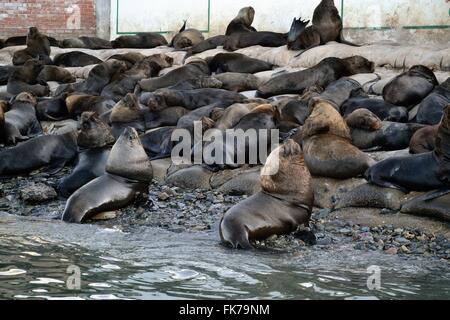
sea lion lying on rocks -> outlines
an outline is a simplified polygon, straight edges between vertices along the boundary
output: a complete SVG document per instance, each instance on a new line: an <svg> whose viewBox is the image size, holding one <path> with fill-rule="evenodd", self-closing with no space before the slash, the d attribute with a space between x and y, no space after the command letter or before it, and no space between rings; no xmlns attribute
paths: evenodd
<svg viewBox="0 0 450 320"><path fill-rule="evenodd" d="M174 36L169 46L173 47L177 50L179 50L185 48L194 46L198 44L204 40L204 37L200 31L192 28L186 29L186 21L185 21L182 27L179 31L179 33Z"/></svg>
<svg viewBox="0 0 450 320"><path fill-rule="evenodd" d="M241 8L236 17L231 21L227 27L225 35L229 36L236 33L251 32L256 32L256 29L251 26L254 19L255 11L253 7L245 7Z"/></svg>
<svg viewBox="0 0 450 320"><path fill-rule="evenodd" d="M340 108L349 98L362 92L362 87L357 81L347 77L343 77L329 84L322 93L318 94L323 99L333 103L336 107L339 112Z"/></svg>
<svg viewBox="0 0 450 320"><path fill-rule="evenodd" d="M70 51L72 52L61 53L55 56L54 60L54 64L58 66L65 67L83 67L89 65L99 64L103 62L103 61L96 57L86 53L78 51Z"/></svg>
<svg viewBox="0 0 450 320"><path fill-rule="evenodd" d="M67 109L66 103L67 93L59 96L48 98L39 98L36 108L36 112L38 120L43 121L59 121L69 119L70 115Z"/></svg>
<svg viewBox="0 0 450 320"><path fill-rule="evenodd" d="M301 225L308 225L314 200L314 195L312 185L312 178L304 162L301 147L292 140L288 140L271 153L261 173L261 191L234 206L225 213L220 223L220 237L222 242L235 248L252 249L251 240L262 240L274 235L286 234L294 231ZM273 166L278 166L278 170L273 171Z"/></svg>
<svg viewBox="0 0 450 320"><path fill-rule="evenodd" d="M435 142L436 138L439 128L440 124L436 124L438 125L428 126L422 128L415 132L410 141L409 148L411 154L419 154L433 151L436 145Z"/></svg>
<svg viewBox="0 0 450 320"><path fill-rule="evenodd" d="M78 134L77 143L79 150L78 161L75 167L69 176L64 177L59 184L58 189L60 195L67 198L75 191L90 181L104 174L107 160L110 153L111 146L115 141L110 127L106 124L93 112L85 112L81 115L80 122L80 130Z"/></svg>
<svg viewBox="0 0 450 320"><path fill-rule="evenodd" d="M450 78L449 78L440 85L434 88L434 90L419 104L417 114L415 118L416 122L426 124L432 125L439 124L442 118L444 109L450 102Z"/></svg>
<svg viewBox="0 0 450 320"><path fill-rule="evenodd" d="M171 141L172 131L177 128L173 126L163 126L161 127L152 129L143 134L139 137L146 152L150 159L151 160L159 159L163 158L170 157L174 143Z"/></svg>
<svg viewBox="0 0 450 320"><path fill-rule="evenodd" d="M223 46L225 42L228 37L224 35L217 35L204 40L186 50L188 52L187 53L184 59L186 59L191 56L209 50L214 49L220 46Z"/></svg>
<svg viewBox="0 0 450 320"><path fill-rule="evenodd" d="M163 46L168 45L167 40L161 35L157 33L153 33L149 32L150 33L140 33L133 35L120 36L111 42L113 48L138 48L142 49L149 48L147 49L154 48L159 46Z"/></svg>
<svg viewBox="0 0 450 320"><path fill-rule="evenodd" d="M120 209L132 203L138 194L148 192L148 186L151 181L153 176L152 167L149 159L143 148L137 133L133 128L127 128L122 134L112 148L107 161L105 174L93 180L76 191L67 201L65 209L62 218L63 221L80 223L85 221L95 214Z"/></svg>
<svg viewBox="0 0 450 320"><path fill-rule="evenodd" d="M44 66L36 79L38 83L44 83L49 81L53 81L65 83L72 83L76 81L76 78L67 70L63 68L57 66L51 65L47 65L45 66Z"/></svg>
<svg viewBox="0 0 450 320"><path fill-rule="evenodd" d="M25 49L14 52L13 57L13 65L20 65L24 64L27 60L32 59L37 59L42 62L46 64L52 64L50 57L51 49L50 42L46 36L40 33L36 27L30 27L27 35L26 42L26 47Z"/></svg>
<svg viewBox="0 0 450 320"><path fill-rule="evenodd" d="M264 61L248 57L248 56L238 53L217 53L213 58L209 58L208 64L211 72L220 73L230 72L251 73L251 74L268 70L272 70L273 65Z"/></svg>
<svg viewBox="0 0 450 320"><path fill-rule="evenodd" d="M247 73L228 72L214 75L214 78L220 81L222 84L221 88L227 90L239 92L252 90L256 90L259 84L259 79L255 75Z"/></svg>
<svg viewBox="0 0 450 320"><path fill-rule="evenodd" d="M402 122L402 123L407 122L409 116L408 111L405 107L401 107L395 106L387 102L382 99L376 98L369 98L365 96L357 96L355 97L351 97L346 101L343 104L340 109L341 110L341 114L345 117L349 115L356 110L361 109L367 109L378 117L383 121Z"/></svg>
<svg viewBox="0 0 450 320"><path fill-rule="evenodd" d="M258 45L265 47L279 47L283 46L287 44L287 34L283 33L272 32L266 31L261 31L257 32L247 32L235 33L229 36L225 41L223 45L224 49L230 51L235 51L241 48L245 48Z"/></svg>
<svg viewBox="0 0 450 320"><path fill-rule="evenodd" d="M37 83L37 78L43 67L42 62L32 59L34 60L29 60L21 67L15 70L11 75L8 80L7 88L7 92L13 94L18 94L22 92L28 92L39 97L46 96L50 93L49 88L45 83L45 85Z"/></svg>
<svg viewBox="0 0 450 320"><path fill-rule="evenodd" d="M77 119L84 112L89 111L94 112L100 116L102 116L107 113L111 110L115 103L115 102L111 100L104 97L92 95L81 93L76 93L66 96L65 103L68 111L72 118Z"/></svg>
<svg viewBox="0 0 450 320"><path fill-rule="evenodd" d="M344 59L334 58L326 58L313 67L302 71L294 72L273 77L268 81L259 86L258 91L258 96L264 98L277 95L294 93L295 94L302 94L305 89L315 86L326 87L331 83L342 77L360 73L369 73L374 71L374 63L360 56L355 56Z"/></svg>
<svg viewBox="0 0 450 320"><path fill-rule="evenodd" d="M99 49L111 49L112 47L111 42L107 40L96 37L92 37L82 36L81 37L75 38L66 39L62 40L61 45L62 48L80 48L96 50Z"/></svg>

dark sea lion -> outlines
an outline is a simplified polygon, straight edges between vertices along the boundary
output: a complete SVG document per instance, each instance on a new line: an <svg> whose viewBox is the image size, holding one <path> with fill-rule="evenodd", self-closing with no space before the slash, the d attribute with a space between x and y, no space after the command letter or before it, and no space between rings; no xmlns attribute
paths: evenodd
<svg viewBox="0 0 450 320"><path fill-rule="evenodd" d="M76 81L76 78L67 70L63 68L57 66L51 65L47 65L43 67L43 68L36 79L38 83L41 83L51 81L55 81L65 83L72 83Z"/></svg>
<svg viewBox="0 0 450 320"><path fill-rule="evenodd" d="M147 57L139 52L126 52L128 53L120 54L115 54L111 56L107 59L105 60L112 60L112 59L126 62L126 63L130 65L128 67L130 68L138 62L139 62L146 58Z"/></svg>
<svg viewBox="0 0 450 320"><path fill-rule="evenodd" d="M315 86L326 87L331 83L342 77L360 73L370 73L374 71L374 63L360 56L354 56L345 59L333 58L326 58L313 67L301 71L275 76L265 83L259 86L258 91L258 96L265 98L272 96L291 93L298 94L302 94L305 89Z"/></svg>
<svg viewBox="0 0 450 320"><path fill-rule="evenodd" d="M225 35L229 36L235 33L251 32L255 32L257 30L251 26L254 19L255 11L253 7L245 7L241 8L236 17L231 21L227 27Z"/></svg>
<svg viewBox="0 0 450 320"><path fill-rule="evenodd" d="M160 126L162 127L152 129L148 131L144 134L140 135L140 139L145 150L150 159L152 160L170 157L172 149L174 143L171 141L172 131L177 128L173 126Z"/></svg>
<svg viewBox="0 0 450 320"><path fill-rule="evenodd" d="M0 176L8 176L28 173L32 171L43 167L47 167L49 173L53 173L63 168L65 164L70 162L77 156L76 133L77 132L73 131L62 135L44 135L33 138L18 145L12 148L0 151Z"/></svg>
<svg viewBox="0 0 450 320"><path fill-rule="evenodd" d="M27 92L23 92L15 97L14 101L11 105L10 110L6 112L4 116L5 120L3 131L0 140L9 145L15 145L17 141L27 139L42 132L41 126L36 116L36 111L35 109L37 102L36 98L31 94Z"/></svg>
<svg viewBox="0 0 450 320"><path fill-rule="evenodd" d="M140 33L133 35L120 36L111 42L113 48L139 48L143 49L148 48L154 48L160 46L168 45L167 40L161 35L157 33L153 33L149 32L150 33Z"/></svg>
<svg viewBox="0 0 450 320"><path fill-rule="evenodd" d="M211 88L202 88L204 89L184 90L159 89L153 93L145 103L152 111L157 111L172 106L180 106L190 110L192 110L217 102L222 102L231 104L237 102L241 102L246 99L244 95L226 90Z"/></svg>
<svg viewBox="0 0 450 320"><path fill-rule="evenodd" d="M415 118L416 122L424 124L434 125L439 123L442 119L443 113L444 108L450 103L450 78L449 78L440 85L434 88L434 89L419 105L417 114Z"/></svg>
<svg viewBox="0 0 450 320"><path fill-rule="evenodd" d="M43 121L59 121L69 119L70 115L67 109L66 103L67 93L62 95L50 98L43 98L39 99L36 108L36 112L38 120Z"/></svg>
<svg viewBox="0 0 450 320"><path fill-rule="evenodd" d="M77 143L79 150L78 161L75 167L69 176L63 178L58 187L59 194L64 197L67 198L75 191L90 181L104 174L106 165L110 152L111 146L115 141L110 127L106 124L93 112L85 112L81 115L80 122L80 130L78 134Z"/></svg>
<svg viewBox="0 0 450 320"><path fill-rule="evenodd" d="M26 39L26 49L20 50L15 52L13 56L13 65L20 65L24 64L27 60L32 59L37 59L44 62L46 64L53 64L49 56L51 52L50 42L46 36L40 33L36 27L30 27Z"/></svg>
<svg viewBox="0 0 450 320"><path fill-rule="evenodd" d="M177 90L190 90L206 88L212 88L221 89L224 84L215 77L207 76L200 76L193 79L183 80L172 86L169 86L168 89ZM150 92L147 92L141 95L142 101L146 101L145 95L149 96Z"/></svg>
<svg viewBox="0 0 450 320"><path fill-rule="evenodd" d="M76 191L72 195L67 201L62 220L68 222L84 222L95 214L120 209L132 203L138 194L148 192L148 186L153 177L152 167L149 159L143 148L137 133L133 128L127 128L122 134L112 148L107 161L105 174L93 180Z"/></svg>
<svg viewBox="0 0 450 320"><path fill-rule="evenodd" d="M224 243L233 247L247 249L252 248L251 241L256 240L262 240L274 235L286 234L294 231L301 225L308 225L314 200L314 194L312 186L312 178L304 161L300 146L292 140L288 140L271 153L261 173L261 191L234 206L225 213L220 223L220 238ZM272 170L274 165L278 166L278 170Z"/></svg>
<svg viewBox="0 0 450 320"><path fill-rule="evenodd" d="M384 121L401 122L408 122L408 110L404 107L399 107L386 102L382 99L376 98L370 98L363 96L357 96L355 97L351 97L346 101L345 101L341 107L341 112L344 117L349 115L356 110L361 109L366 109L370 111Z"/></svg>
<svg viewBox="0 0 450 320"><path fill-rule="evenodd" d="M428 94L432 92L435 86L439 85L439 84L433 72L428 67L421 65L415 65L405 72L397 76L384 86L382 94L385 101L394 105L407 107L408 108L412 108L423 100Z"/></svg>
<svg viewBox="0 0 450 320"><path fill-rule="evenodd" d="M7 85L9 77L18 69L20 68L20 66L16 66L6 65L4 66L0 66L0 85Z"/></svg>
<svg viewBox="0 0 450 320"><path fill-rule="evenodd" d="M283 46L287 44L287 33L281 33L265 31L259 31L257 32L253 32L235 33L229 36L225 41L223 46L225 50L231 51L235 51L239 49L257 45L265 47L279 47Z"/></svg>
<svg viewBox="0 0 450 320"><path fill-rule="evenodd" d="M106 113L111 110L115 103L115 102L111 100L104 97L85 94L83 93L75 93L67 96L65 103L68 111L71 116L76 119L78 117L84 112L89 111L97 113L98 115L102 115Z"/></svg>
<svg viewBox="0 0 450 320"><path fill-rule="evenodd" d="M145 120L145 126L147 130L159 127L168 126L176 126L179 119L190 111L183 107L179 107L176 106L172 107L165 108L160 111L154 111L148 112L144 114Z"/></svg>
<svg viewBox="0 0 450 320"><path fill-rule="evenodd" d="M76 38L71 38L62 40L61 45L62 48L77 48L94 49L92 50L101 49L111 49L112 47L111 42L107 40L96 37L92 37L83 36Z"/></svg>
<svg viewBox="0 0 450 320"><path fill-rule="evenodd" d="M37 84L37 78L43 67L42 62L35 60L28 60L23 66L15 70L11 75L8 81L7 88L7 92L13 94L18 94L22 92L29 92L39 97L48 95L50 91L48 85Z"/></svg>
<svg viewBox="0 0 450 320"><path fill-rule="evenodd" d="M173 47L177 50L179 50L185 48L194 46L198 44L204 40L204 37L200 31L192 28L186 29L186 21L185 21L182 27L179 31L173 38L169 46Z"/></svg>
<svg viewBox="0 0 450 320"><path fill-rule="evenodd" d="M211 74L208 65L204 60L200 59L196 59L188 63L181 67L171 71L164 75L160 77L152 79L146 79L139 81L139 85L142 90L152 92L158 89L172 86L184 80L188 80L196 78L200 76L207 76Z"/></svg>
<svg viewBox="0 0 450 320"><path fill-rule="evenodd" d="M289 45L291 50L308 49L333 41L354 46L359 46L345 40L343 36L343 27L342 20L336 7L333 0L322 0L318 6L314 10L312 21L312 26L304 28L305 22L300 19L293 22L293 26L290 27L293 32L290 38L295 40ZM297 34L297 39L294 38Z"/></svg>
<svg viewBox="0 0 450 320"><path fill-rule="evenodd" d="M103 61L96 57L86 53L78 51L72 51L70 52L62 53L55 56L54 60L54 64L58 66L65 67L83 67L88 65L99 64L103 62Z"/></svg>
<svg viewBox="0 0 450 320"><path fill-rule="evenodd" d="M319 96L323 99L332 102L336 107L339 111L343 103L348 100L351 96L356 95L358 92L362 92L362 87L357 81L347 77L343 77L329 84L325 89Z"/></svg>
<svg viewBox="0 0 450 320"><path fill-rule="evenodd" d="M415 132L410 141L409 148L411 154L418 154L430 152L435 149L435 142L438 130L440 125L438 123L437 125L429 126L424 127Z"/></svg>
<svg viewBox="0 0 450 320"><path fill-rule="evenodd" d="M350 130L342 117L330 102L316 98L312 102L312 113L305 122L300 132L293 138L297 141L301 141L305 159L308 168L313 175L333 178L338 179L348 179L363 174L375 161L351 143L351 139Z"/></svg>
<svg viewBox="0 0 450 320"><path fill-rule="evenodd" d="M209 67L211 72L220 73L230 72L249 73L255 73L263 71L272 70L273 65L264 61L248 57L248 56L238 53L219 53L209 60Z"/></svg>
<svg viewBox="0 0 450 320"><path fill-rule="evenodd" d="M223 35L217 35L204 40L186 50L187 52L185 59L193 55L204 52L205 51L217 48L219 46L223 46L227 38L227 36Z"/></svg>
<svg viewBox="0 0 450 320"><path fill-rule="evenodd" d="M145 113L149 112L148 110L141 108L134 94L128 93L125 97L115 104L110 114L110 118L109 119L112 126L113 134L116 138L121 135L125 128L129 127L133 128L139 132L145 132L146 128L145 121Z"/></svg>
<svg viewBox="0 0 450 320"><path fill-rule="evenodd" d="M222 83L222 89L239 92L252 90L256 90L259 84L259 80L255 75L247 73L228 72L219 74L213 76Z"/></svg>
<svg viewBox="0 0 450 320"><path fill-rule="evenodd" d="M436 139L436 148L431 152L403 157L393 157L379 162L368 169L365 175L366 180L374 184L384 187L396 188L404 191L428 191L443 188L449 185L450 167L450 163L448 159L450 159L450 106L446 107L443 120L439 127Z"/></svg>
<svg viewBox="0 0 450 320"><path fill-rule="evenodd" d="M280 122L288 122L293 123L297 125L303 125L306 120L309 116L311 112L307 105L304 101L295 99L296 100L286 99L280 101L277 105L280 115Z"/></svg>
<svg viewBox="0 0 450 320"><path fill-rule="evenodd" d="M423 216L427 216L450 222L450 189L447 188L442 191L433 191L424 195L416 197L403 204L401 211L403 213L413 214Z"/></svg>
<svg viewBox="0 0 450 320"><path fill-rule="evenodd" d="M367 131L376 131L382 128L383 124L380 118L373 113L369 110L364 108L359 108L361 109L357 109L345 117L345 120L348 126L353 129L359 129Z"/></svg>
<svg viewBox="0 0 450 320"><path fill-rule="evenodd" d="M4 47L15 46L26 45L27 40L27 36L14 36L9 38L4 41ZM60 45L60 41L56 40L55 38L48 36L46 36L50 43L50 46L57 47L61 46Z"/></svg>

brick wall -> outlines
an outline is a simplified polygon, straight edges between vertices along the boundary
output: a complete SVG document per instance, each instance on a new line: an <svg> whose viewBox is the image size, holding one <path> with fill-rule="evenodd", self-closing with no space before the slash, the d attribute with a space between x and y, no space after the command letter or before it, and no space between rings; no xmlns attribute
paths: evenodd
<svg viewBox="0 0 450 320"><path fill-rule="evenodd" d="M6 38L14 36L26 35L29 26L36 26L43 33L58 39L73 37L84 35L91 36L95 36L96 32L96 24L94 0L24 0L20 1L0 1L0 38Z"/></svg>

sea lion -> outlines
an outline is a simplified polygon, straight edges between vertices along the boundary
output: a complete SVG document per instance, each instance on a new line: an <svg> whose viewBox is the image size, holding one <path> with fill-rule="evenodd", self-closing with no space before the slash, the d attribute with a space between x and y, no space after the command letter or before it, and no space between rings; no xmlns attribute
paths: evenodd
<svg viewBox="0 0 450 320"><path fill-rule="evenodd" d="M160 111L156 111L148 112L144 114L145 120L145 126L147 130L159 127L168 126L176 126L179 119L190 111L183 107L179 107L176 106L172 107L165 108Z"/></svg>
<svg viewBox="0 0 450 320"><path fill-rule="evenodd" d="M65 100L65 104L69 113L71 117L75 119L80 116L83 112L90 111L95 113L101 116L107 113L111 110L115 103L115 102L111 100L104 97L85 94L83 93L75 93L67 96Z"/></svg>
<svg viewBox="0 0 450 320"><path fill-rule="evenodd" d="M309 116L311 112L307 105L304 101L296 99L283 99L275 103L276 106L280 114L280 123L284 126L293 127L297 127L303 125L306 120ZM285 130L281 130L284 132Z"/></svg>
<svg viewBox="0 0 450 320"><path fill-rule="evenodd" d="M27 40L27 36L14 36L9 38L4 41L4 47L17 46L26 45ZM45 37L49 40L50 46L55 47L59 47L61 42L52 37L48 36Z"/></svg>
<svg viewBox="0 0 450 320"><path fill-rule="evenodd" d="M219 74L213 76L222 83L222 89L239 92L252 90L256 90L258 86L260 81L255 75L247 73L228 72Z"/></svg>
<svg viewBox="0 0 450 320"><path fill-rule="evenodd" d="M172 86L182 81L196 78L200 76L209 76L211 73L209 69L208 65L204 60L200 59L196 59L181 67L171 71L164 75L160 77L152 79L145 79L138 82L141 89L147 91L152 92L158 89Z"/></svg>
<svg viewBox="0 0 450 320"><path fill-rule="evenodd" d="M28 60L23 66L15 70L11 75L8 80L7 87L7 92L13 94L18 94L22 92L28 92L33 94L39 97L48 95L50 91L48 85L37 84L37 78L43 67L42 62L35 60Z"/></svg>
<svg viewBox="0 0 450 320"><path fill-rule="evenodd" d="M185 48L194 46L198 44L204 40L204 37L200 31L192 28L186 29L186 21L184 21L184 23L182 27L179 31L173 38L169 46L173 47L177 50L183 49Z"/></svg>
<svg viewBox="0 0 450 320"><path fill-rule="evenodd" d="M43 98L39 99L36 108L36 112L38 120L43 121L59 121L69 119L70 115L67 109L66 103L67 93L59 96L48 98Z"/></svg>
<svg viewBox="0 0 450 320"><path fill-rule="evenodd" d="M184 59L186 59L191 56L209 50L217 48L219 46L223 46L225 42L228 37L224 35L217 35L204 40L186 50L188 52L187 53Z"/></svg>
<svg viewBox="0 0 450 320"><path fill-rule="evenodd" d="M415 132L410 141L409 148L411 154L419 154L433 151L435 148L435 142L437 134L439 128L439 124L435 125L422 128Z"/></svg>
<svg viewBox="0 0 450 320"><path fill-rule="evenodd" d="M110 114L110 118L109 119L112 126L113 135L117 138L121 135L125 128L129 127L133 128L139 132L145 132L146 128L145 121L145 113L149 111L141 108L134 94L128 93L125 97L115 104Z"/></svg>
<svg viewBox="0 0 450 320"><path fill-rule="evenodd" d="M311 103L312 113L305 122L301 130L294 138L297 141L301 141L304 154L305 162L312 175L334 178L337 179L348 179L363 174L375 161L351 143L351 139L350 130L342 117L330 102L318 98L314 98Z"/></svg>
<svg viewBox="0 0 450 320"><path fill-rule="evenodd" d="M106 173L88 183L76 191L72 195L67 201L65 209L62 218L63 221L80 223L85 221L94 215L98 213L120 209L132 203L139 193L143 193L147 192L148 186L151 181L153 176L152 167L149 159L143 148L135 129L128 127L121 135L112 148L106 164Z"/></svg>
<svg viewBox="0 0 450 320"><path fill-rule="evenodd" d="M228 24L225 35L229 36L235 33L252 32L256 32L256 29L251 26L254 19L255 11L253 7L245 7L241 8L236 17Z"/></svg>
<svg viewBox="0 0 450 320"><path fill-rule="evenodd" d="M322 0L313 13L312 26L305 28L305 21L297 20L294 19L291 29L289 49L294 50L305 49L307 50L317 46L325 44L331 41L335 41L341 43L354 46L359 46L345 40L343 36L343 27L342 20L336 7L333 0Z"/></svg>
<svg viewBox="0 0 450 320"><path fill-rule="evenodd" d="M111 42L113 48L137 48L142 49L149 48L147 49L154 48L159 46L163 46L168 45L167 40L161 34L155 33L150 32L148 33L140 33L133 35L120 36Z"/></svg>
<svg viewBox="0 0 450 320"><path fill-rule="evenodd" d="M61 67L83 67L88 65L99 64L103 62L103 61L96 57L86 53L78 51L70 51L72 52L61 53L56 55L54 59L54 64Z"/></svg>
<svg viewBox="0 0 450 320"><path fill-rule="evenodd" d="M57 66L51 65L45 65L39 74L36 79L38 83L44 83L49 81L53 81L65 83L72 83L76 81L76 78L67 70L63 68Z"/></svg>
<svg viewBox="0 0 450 320"><path fill-rule="evenodd" d="M33 138L14 147L0 151L0 176L8 176L28 173L39 168L46 167L49 173L54 173L60 170L68 163L72 161L77 156L76 132L72 131L68 133L60 135L44 135Z"/></svg>
<svg viewBox="0 0 450 320"><path fill-rule="evenodd" d="M235 33L229 36L225 41L223 45L223 49L230 51L235 51L241 48L245 48L258 45L265 47L279 47L283 46L287 44L287 33L281 33L265 31Z"/></svg>
<svg viewBox="0 0 450 320"><path fill-rule="evenodd" d="M393 157L379 162L368 169L365 175L366 180L374 184L384 187L396 188L405 192L410 191L428 191L443 188L449 185L450 167L449 158L450 160L450 106L447 106L444 113L444 117L439 127L436 139L436 148L431 152L403 157Z"/></svg>
<svg viewBox="0 0 450 320"><path fill-rule="evenodd" d="M127 67L128 69L135 65L137 63L145 59L147 57L146 56L139 52L126 52L128 53L120 54L115 54L111 56L107 59L105 60L112 60L112 59L126 62L127 63Z"/></svg>
<svg viewBox="0 0 450 320"><path fill-rule="evenodd" d="M435 191L416 197L403 204L401 211L403 213L413 214L423 216L427 216L450 222L450 189L447 189Z"/></svg>
<svg viewBox="0 0 450 320"><path fill-rule="evenodd" d="M35 109L37 102L36 98L31 94L27 92L23 92L15 97L14 101L11 105L10 110L4 114L4 125L0 140L9 145L15 145L17 141L27 139L42 132L42 128L37 118Z"/></svg>
<svg viewBox="0 0 450 320"><path fill-rule="evenodd" d="M264 61L248 57L248 56L238 53L219 53L209 60L209 67L211 72L220 73L230 72L251 73L255 73L270 70L272 71L273 65Z"/></svg>
<svg viewBox="0 0 450 320"><path fill-rule="evenodd" d="M58 187L59 194L64 197L67 198L75 191L90 181L104 174L107 161L110 153L111 146L115 141L110 127L106 124L93 112L84 112L81 116L79 123L81 129L78 134L77 143L79 150L78 161L75 167L69 176L63 178Z"/></svg>
<svg viewBox="0 0 450 320"><path fill-rule="evenodd" d="M75 48L94 49L92 50L101 49L111 49L112 47L111 42L107 40L96 37L94 37L80 36L82 37L65 39L61 41L61 47L64 48Z"/></svg>
<svg viewBox="0 0 450 320"><path fill-rule="evenodd" d="M15 71L21 67L17 66L6 65L4 66L0 66L0 85L7 85L8 81L8 80L10 77L14 72Z"/></svg>
<svg viewBox="0 0 450 320"><path fill-rule="evenodd" d="M365 96L357 96L355 97L351 97L346 101L342 105L340 109L341 110L341 114L345 117L349 115L356 110L361 109L366 109L370 111L378 117L383 121L402 122L402 123L407 122L409 117L408 110L404 107L399 107L386 102L382 99L378 98L369 98Z"/></svg>
<svg viewBox="0 0 450 320"><path fill-rule="evenodd" d="M360 56L355 56L344 59L334 58L333 57L324 59L316 65L308 69L304 70L276 76L259 86L257 93L259 97L266 98L272 96L291 93L298 94L302 94L305 89L315 86L326 87L331 83L342 77L360 73L370 73L374 71L374 63Z"/></svg>
<svg viewBox="0 0 450 320"><path fill-rule="evenodd" d="M443 113L444 108L450 103L450 76L445 82L434 88L434 90L419 104L417 114L415 118L416 122L424 124L434 125L439 123L442 119Z"/></svg>
<svg viewBox="0 0 450 320"><path fill-rule="evenodd" d="M414 65L407 71L397 76L384 86L382 94L385 101L394 105L408 107L406 108L411 108L419 103L439 84L433 72L428 67L421 65Z"/></svg>
<svg viewBox="0 0 450 320"><path fill-rule="evenodd" d="M174 144L171 140L172 134L176 127L172 126L164 126L152 129L148 131L144 134L140 135L140 139L145 150L151 161L152 160L159 159L163 158L170 157L172 149Z"/></svg>
<svg viewBox="0 0 450 320"><path fill-rule="evenodd" d="M280 235L295 231L301 225L308 225L314 200L314 194L312 186L312 178L304 161L301 148L297 143L290 139L270 154L264 167L261 172L261 191L239 203L226 212L221 220L219 228L221 241L235 248L252 249L251 241L265 239L275 234ZM275 164L279 166L275 173L271 172Z"/></svg>
<svg viewBox="0 0 450 320"><path fill-rule="evenodd" d="M206 88L212 88L221 89L224 84L215 77L209 76L200 76L193 79L183 80L172 86L169 86L168 89L177 90L190 90ZM146 92L141 95L142 101L146 101L145 94L149 97L152 93Z"/></svg>
<svg viewBox="0 0 450 320"><path fill-rule="evenodd" d="M24 64L27 60L32 59L37 59L44 62L46 64L51 64L52 62L50 58L51 49L50 42L46 36L40 33L36 27L30 27L26 39L26 49L20 50L15 52L13 56L13 65L20 65Z"/></svg>
<svg viewBox="0 0 450 320"><path fill-rule="evenodd" d="M374 131L378 130L382 128L383 124L380 118L374 114L370 110L363 108L357 109L345 117L345 120L348 126L353 129L359 129L367 131Z"/></svg>
<svg viewBox="0 0 450 320"><path fill-rule="evenodd" d="M357 81L347 77L343 77L329 84L325 89L319 96L323 99L333 103L336 107L338 111L343 104L343 103L353 96L363 92L361 85Z"/></svg>
<svg viewBox="0 0 450 320"><path fill-rule="evenodd" d="M221 130L229 129L234 127L245 115L249 113L255 108L261 104L257 103L236 103L224 109L220 108L216 109L218 110L213 110L211 117L215 122L215 128Z"/></svg>
<svg viewBox="0 0 450 320"><path fill-rule="evenodd" d="M184 90L159 89L153 93L145 103L152 111L157 111L172 106L180 106L185 108L191 110L217 102L221 101L221 102L230 104L237 102L241 102L246 99L244 95L226 90L211 88L202 88L204 89Z"/></svg>

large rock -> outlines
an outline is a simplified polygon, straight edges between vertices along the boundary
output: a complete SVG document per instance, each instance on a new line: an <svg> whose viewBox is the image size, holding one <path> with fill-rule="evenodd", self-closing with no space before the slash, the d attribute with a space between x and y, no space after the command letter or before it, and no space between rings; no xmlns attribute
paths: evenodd
<svg viewBox="0 0 450 320"><path fill-rule="evenodd" d="M20 190L20 195L21 199L28 203L39 203L43 202L57 198L57 194L55 190L51 187L43 183L31 183Z"/></svg>

